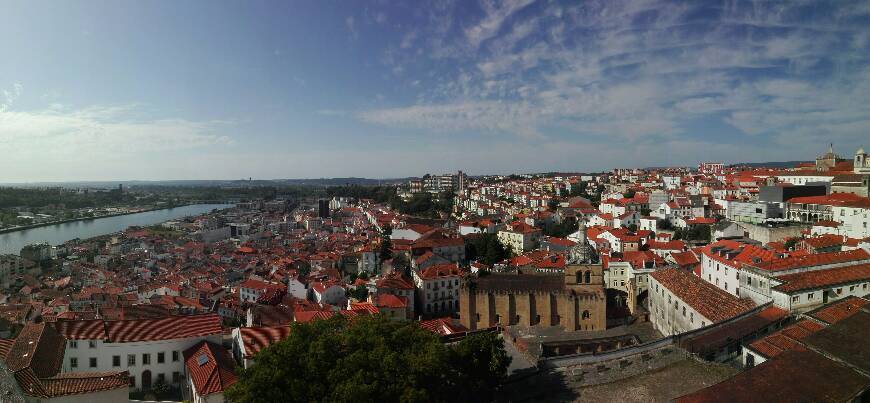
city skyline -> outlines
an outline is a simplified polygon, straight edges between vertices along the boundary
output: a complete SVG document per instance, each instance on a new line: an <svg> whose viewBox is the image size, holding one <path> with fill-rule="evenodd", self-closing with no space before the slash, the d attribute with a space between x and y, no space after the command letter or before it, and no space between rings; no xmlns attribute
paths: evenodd
<svg viewBox="0 0 870 403"><path fill-rule="evenodd" d="M21 182L340 177L396 178L461 170L474 174L504 174L516 172L599 172L619 167L694 166L700 161L748 162L812 160L833 142L837 153L848 159L870 134L870 2L582 2L508 0L491 2L215 3L7 2L0 18L0 145L3 182Z"/></svg>

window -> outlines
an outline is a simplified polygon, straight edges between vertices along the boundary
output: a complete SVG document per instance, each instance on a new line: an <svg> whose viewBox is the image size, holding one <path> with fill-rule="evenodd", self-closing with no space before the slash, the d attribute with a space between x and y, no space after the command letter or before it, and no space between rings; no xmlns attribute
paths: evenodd
<svg viewBox="0 0 870 403"><path fill-rule="evenodd" d="M135 388L135 376L130 376L129 379L131 388Z"/></svg>
<svg viewBox="0 0 870 403"><path fill-rule="evenodd" d="M142 356L142 364L145 365L149 365L150 363L150 354L146 353L143 353Z"/></svg>
<svg viewBox="0 0 870 403"><path fill-rule="evenodd" d="M693 323L694 323L693 312L690 312L690 322Z"/></svg>
<svg viewBox="0 0 870 403"><path fill-rule="evenodd" d="M89 344L89 348L96 348L97 346L97 342L92 340L88 342Z"/></svg>
<svg viewBox="0 0 870 403"><path fill-rule="evenodd" d="M78 361L76 357L71 357L70 360L70 368L77 368L78 366Z"/></svg>
<svg viewBox="0 0 870 403"><path fill-rule="evenodd" d="M850 292L854 291L855 287L856 286L850 286L849 289Z"/></svg>
<svg viewBox="0 0 870 403"><path fill-rule="evenodd" d="M808 300L812 300L814 296L814 294L813 293L809 293L807 298Z"/></svg>
<svg viewBox="0 0 870 403"><path fill-rule="evenodd" d="M792 299L792 303L796 303L799 302L799 296L793 296Z"/></svg>
<svg viewBox="0 0 870 403"><path fill-rule="evenodd" d="M127 357L127 365L130 366L135 366L136 364L136 356L133 354L128 354Z"/></svg>
<svg viewBox="0 0 870 403"><path fill-rule="evenodd" d="M702 327L706 326L706 325L705 321L702 321L701 324Z"/></svg>
<svg viewBox="0 0 870 403"><path fill-rule="evenodd" d="M179 352L177 351L172 351L172 361L175 362L179 361Z"/></svg>
<svg viewBox="0 0 870 403"><path fill-rule="evenodd" d="M686 309L685 305L682 309L682 314L685 318L686 314Z"/></svg>
<svg viewBox="0 0 870 403"><path fill-rule="evenodd" d="M163 352L158 352L157 355L157 363L159 364L164 363L165 359L165 353Z"/></svg>
<svg viewBox="0 0 870 403"><path fill-rule="evenodd" d="M92 368L96 368L97 366L97 358L95 357L90 357L89 362L89 367Z"/></svg>
<svg viewBox="0 0 870 403"><path fill-rule="evenodd" d="M842 288L838 288L836 292L839 294L842 293Z"/></svg>
<svg viewBox="0 0 870 403"><path fill-rule="evenodd" d="M172 382L175 383L179 383L180 381L180 373L176 371L172 373Z"/></svg>
<svg viewBox="0 0 870 403"><path fill-rule="evenodd" d="M121 363L121 357L118 355L114 355L112 358L112 363L113 367L120 367Z"/></svg>
<svg viewBox="0 0 870 403"><path fill-rule="evenodd" d="M165 374L161 373L157 374L157 383L165 383Z"/></svg>
<svg viewBox="0 0 870 403"><path fill-rule="evenodd" d="M69 340L69 348L75 349L76 347L77 349L77 340Z"/></svg>

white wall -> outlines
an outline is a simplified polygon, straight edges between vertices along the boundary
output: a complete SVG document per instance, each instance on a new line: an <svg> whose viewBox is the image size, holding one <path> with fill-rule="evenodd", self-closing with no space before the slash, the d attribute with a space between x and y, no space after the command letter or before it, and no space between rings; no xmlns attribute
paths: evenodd
<svg viewBox="0 0 870 403"><path fill-rule="evenodd" d="M108 343L101 340L92 340L97 343L95 348L89 348L89 340L76 340L77 348L72 348L68 341L65 352L62 372L96 372L126 370L135 378L135 384L132 389L141 389L141 375L146 370L151 370L152 385L157 382L158 374L164 374L166 383L171 385L173 372L178 372L181 377L184 373L184 363L183 352L202 340L207 340L217 344L221 344L221 334L203 337L142 342L116 343ZM135 365L128 367L127 354L136 354ZM143 365L142 354L150 354L150 365ZM93 368L88 365L91 357L97 357L97 367ZM120 356L120 366L113 366L112 358L116 355ZM74 369L70 367L71 358L78 358L78 367ZM157 356L159 352L165 353L164 363L158 363ZM178 351L178 360L173 362L172 351Z"/></svg>
<svg viewBox="0 0 870 403"><path fill-rule="evenodd" d="M685 332L703 327L712 323L709 319L705 318L659 283L651 276L649 276L649 303L650 319L655 328L661 332L664 336L668 336Z"/></svg>
<svg viewBox="0 0 870 403"><path fill-rule="evenodd" d="M732 266L727 265L709 257L706 253L701 253L701 276L703 280L738 297L740 296L739 283L740 270Z"/></svg>

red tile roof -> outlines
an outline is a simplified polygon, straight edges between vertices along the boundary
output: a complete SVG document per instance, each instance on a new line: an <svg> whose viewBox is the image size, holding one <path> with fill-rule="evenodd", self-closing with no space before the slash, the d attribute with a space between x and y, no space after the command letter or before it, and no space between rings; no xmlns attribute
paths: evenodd
<svg viewBox="0 0 870 403"><path fill-rule="evenodd" d="M655 280L704 317L712 321L717 322L732 318L753 308L755 304L750 300L738 298L719 288L683 270L670 268L656 271L650 274Z"/></svg>
<svg viewBox="0 0 870 403"><path fill-rule="evenodd" d="M249 358L253 356L263 349L289 336L290 330L290 326L276 326L274 327L243 327L239 329L245 351L245 358Z"/></svg>
<svg viewBox="0 0 870 403"><path fill-rule="evenodd" d="M850 296L839 301L832 303L813 311L807 313L806 315L829 324L834 324L855 314L865 305L870 301L854 296Z"/></svg>
<svg viewBox="0 0 870 403"><path fill-rule="evenodd" d="M682 252L677 253L677 252L671 254L671 258L675 261L676 264L680 266L684 266L698 264L699 262L698 258L694 253L690 251Z"/></svg>
<svg viewBox="0 0 870 403"><path fill-rule="evenodd" d="M870 385L870 378L860 374L849 367L827 358L820 354L801 348L786 351L778 357L767 361L714 385L674 399L678 403L709 402L719 402L726 403L737 402L764 403L772 401L791 402L827 402L850 401Z"/></svg>
<svg viewBox="0 0 870 403"><path fill-rule="evenodd" d="M457 263L446 263L446 264L434 265L427 268L423 270L419 273L420 277L424 279L435 279L445 277L454 276L458 276L462 274Z"/></svg>
<svg viewBox="0 0 870 403"><path fill-rule="evenodd" d="M48 397L55 397L80 394L91 393L129 387L129 373L126 371L115 371L113 372L78 372L62 373L52 377L39 379Z"/></svg>
<svg viewBox="0 0 870 403"><path fill-rule="evenodd" d="M803 204L830 205L834 206L857 207L870 208L870 198L850 193L830 193L832 194L821 196L816 196L796 197L788 200L788 203Z"/></svg>
<svg viewBox="0 0 870 403"><path fill-rule="evenodd" d="M824 328L825 326L811 320L804 319L786 327L750 344L751 349L768 358L776 357L783 352L800 345L799 341L813 333Z"/></svg>
<svg viewBox="0 0 870 403"><path fill-rule="evenodd" d="M424 329L442 336L467 331L461 324L455 323L450 317L445 317L443 318L439 318L427 320L419 322L419 326Z"/></svg>
<svg viewBox="0 0 870 403"><path fill-rule="evenodd" d="M170 316L158 318L138 319L111 321L98 320L92 321L58 321L54 325L61 334L68 339L80 339L103 340L110 342L130 342L164 340L208 336L222 333L221 320L217 314L203 314L201 315L177 316Z"/></svg>
<svg viewBox="0 0 870 403"><path fill-rule="evenodd" d="M404 276L399 272L394 272L384 276L376 282L376 287L379 289L386 288L391 289L395 289L410 290L415 288L411 280Z"/></svg>
<svg viewBox="0 0 870 403"><path fill-rule="evenodd" d="M380 307L393 308L408 308L408 301L407 297L401 296L397 296L390 294L378 294L376 302L376 306Z"/></svg>
<svg viewBox="0 0 870 403"><path fill-rule="evenodd" d="M222 392L237 381L237 377L235 373L235 363L225 348L219 345L205 341L201 341L184 352L185 366L195 388L195 392L201 396Z"/></svg>
<svg viewBox="0 0 870 403"><path fill-rule="evenodd" d="M789 293L804 290L810 290L857 282L870 280L870 264L862 264L860 265L848 266L837 268L812 271L790 274L776 278L784 283L774 287L774 289L782 292Z"/></svg>
<svg viewBox="0 0 870 403"><path fill-rule="evenodd" d="M803 256L791 256L789 257L750 265L759 269L767 271L782 271L800 268L852 262L858 262L866 260L870 264L870 254L861 249L847 251L805 255Z"/></svg>

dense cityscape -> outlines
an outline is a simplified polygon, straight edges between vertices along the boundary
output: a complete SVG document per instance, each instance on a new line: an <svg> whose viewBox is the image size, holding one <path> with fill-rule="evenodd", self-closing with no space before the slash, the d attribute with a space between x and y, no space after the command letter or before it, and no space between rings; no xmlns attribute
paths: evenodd
<svg viewBox="0 0 870 403"><path fill-rule="evenodd" d="M870 0L254 0L0 0L0 403L547 402L811 402L870 403L870 123Z"/></svg>
<svg viewBox="0 0 870 403"><path fill-rule="evenodd" d="M455 384L451 390L486 399L551 400L595 394L597 400L622 400L625 388L642 388L652 400L705 401L795 390L794 400L851 400L867 389L866 298L870 281L870 182L870 164L863 149L846 159L830 148L814 161L783 168L733 166L704 162L696 168L624 169L588 174L560 173L475 177L462 173L428 175L395 185L349 185L293 189L294 196L266 186L235 190L248 195L207 213L58 244L36 243L0 257L0 348L6 359L6 395L51 400L71 396L88 400L203 400L262 401L276 399L291 390L306 400L324 392L336 400L357 396L400 398L411 389L427 400L453 400L420 381L391 379L413 375L381 374L369 360L390 360L364 332L376 332L375 339L404 337L408 356L432 342L449 355L469 354L482 362L451 369L457 377L478 375L478 384ZM398 389L371 391L354 384L316 383L337 376L293 354L310 354L342 363L344 371L369 371L372 377L383 376ZM366 355L355 359L351 349L340 359L317 350L318 336L337 343L349 334ZM645 384L650 376L666 377L667 390L657 390ZM411 373L431 369L403 361ZM126 191L133 201L140 192L134 186ZM622 386L607 391L595 389L601 384ZM11 211L33 211L35 206L18 206ZM293 384L292 379L306 379L307 385Z"/></svg>

